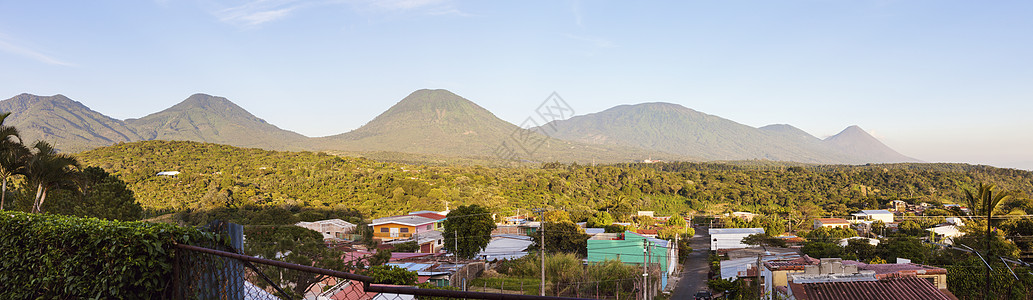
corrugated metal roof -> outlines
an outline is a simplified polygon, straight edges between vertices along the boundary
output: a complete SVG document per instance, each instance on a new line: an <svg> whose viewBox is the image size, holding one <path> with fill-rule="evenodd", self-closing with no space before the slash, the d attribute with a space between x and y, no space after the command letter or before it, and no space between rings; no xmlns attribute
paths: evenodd
<svg viewBox="0 0 1033 300"><path fill-rule="evenodd" d="M388 263L384 265L393 266L408 269L406 270L417 272L422 271L429 268L433 266L433 264L413 263Z"/></svg>
<svg viewBox="0 0 1033 300"><path fill-rule="evenodd" d="M912 276L906 276L870 281L833 282L809 283L803 283L793 287L794 296L798 299L805 300L924 300L951 300L952 298L939 290L929 281Z"/></svg>
<svg viewBox="0 0 1033 300"><path fill-rule="evenodd" d="M369 225L374 226L389 223L394 223L407 225L414 226L418 226L435 222L438 220L416 215L405 215L403 216L395 216L376 219Z"/></svg>
<svg viewBox="0 0 1033 300"><path fill-rule="evenodd" d="M717 234L748 234L765 233L764 228L723 228L719 229L709 229L709 233L712 235Z"/></svg>
<svg viewBox="0 0 1033 300"><path fill-rule="evenodd" d="M804 255L803 257L799 257L795 259L789 260L769 261L764 263L769 269L776 270L803 270L805 266L810 265L817 265L820 261L817 259Z"/></svg>
<svg viewBox="0 0 1033 300"><path fill-rule="evenodd" d="M819 221L824 224L848 224L850 223L846 220L841 218L820 218L816 220Z"/></svg>
<svg viewBox="0 0 1033 300"><path fill-rule="evenodd" d="M420 216L435 220L441 220L446 218L446 216L441 215L441 214L429 212L430 213L414 213L409 215L413 215Z"/></svg>
<svg viewBox="0 0 1033 300"><path fill-rule="evenodd" d="M868 264L851 260L845 260L841 262L845 265L857 265L859 270L869 270L874 271L877 275L881 275L895 273L904 274L908 273L917 274L947 274L946 269L938 267L931 266L913 263L885 264Z"/></svg>

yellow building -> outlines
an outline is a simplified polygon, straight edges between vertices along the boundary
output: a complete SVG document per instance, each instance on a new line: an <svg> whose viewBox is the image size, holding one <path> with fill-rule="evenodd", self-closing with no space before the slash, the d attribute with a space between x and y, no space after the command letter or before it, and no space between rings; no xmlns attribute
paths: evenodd
<svg viewBox="0 0 1033 300"><path fill-rule="evenodd" d="M767 295L772 295L778 291L787 292L789 275L803 273L806 266L819 264L820 260L805 255L794 259L768 261L763 263L764 268L762 271L762 276L766 282L764 286Z"/></svg>

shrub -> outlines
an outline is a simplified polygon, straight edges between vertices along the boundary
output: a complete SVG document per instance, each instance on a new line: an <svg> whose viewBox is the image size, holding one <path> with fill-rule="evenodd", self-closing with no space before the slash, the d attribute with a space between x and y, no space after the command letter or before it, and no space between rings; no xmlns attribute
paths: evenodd
<svg viewBox="0 0 1033 300"><path fill-rule="evenodd" d="M168 298L175 259L175 243L217 242L217 237L191 228L179 227L173 225L137 222L106 221L98 219L5 211L0 213L0 261L0 299L71 298L136 299Z"/></svg>

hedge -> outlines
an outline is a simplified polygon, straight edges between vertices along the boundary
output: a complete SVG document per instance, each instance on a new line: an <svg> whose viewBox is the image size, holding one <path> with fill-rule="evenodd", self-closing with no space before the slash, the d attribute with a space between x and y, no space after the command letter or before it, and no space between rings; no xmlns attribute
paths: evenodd
<svg viewBox="0 0 1033 300"><path fill-rule="evenodd" d="M166 224L112 221L55 215L0 211L0 299L74 298L125 299L146 299L169 298L172 285L175 243L195 244L199 242L210 244L218 240L217 236L194 229Z"/></svg>

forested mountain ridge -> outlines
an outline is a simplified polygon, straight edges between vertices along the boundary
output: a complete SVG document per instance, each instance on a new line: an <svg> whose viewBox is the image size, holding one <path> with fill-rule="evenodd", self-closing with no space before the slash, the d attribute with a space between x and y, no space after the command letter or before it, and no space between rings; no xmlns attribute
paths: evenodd
<svg viewBox="0 0 1033 300"><path fill-rule="evenodd" d="M589 143L623 145L703 158L707 160L734 160L761 159L825 164L834 163L848 163L853 164L918 161L898 154L855 126L848 128L843 135L825 142L789 125L771 125L760 128L755 128L716 116L707 114L675 104L667 103L645 103L633 105L622 105L599 112L556 121L542 127L556 128L548 132L552 137Z"/></svg>
<svg viewBox="0 0 1033 300"><path fill-rule="evenodd" d="M255 116L225 98L201 94L196 94L165 110L140 118L121 121L105 116L63 96L42 97L25 94L0 102L0 109L15 112L7 121L20 128L28 138L45 137L56 144L61 151L76 152L117 143L145 140L188 140L276 150L325 150L400 161L465 161L510 164L515 161L548 162L613 163L639 161L649 158L667 161L747 160L793 161L807 163L861 163L912 161L890 149L865 133L831 140L836 147L789 125L777 125L755 128L670 103L652 103L619 106L602 112L573 118L526 130L500 119L484 108L447 90L417 90L363 126L350 132L327 137L311 138L274 126Z"/></svg>
<svg viewBox="0 0 1033 300"><path fill-rule="evenodd" d="M540 162L556 161L589 163L594 162L629 162L654 157L672 160L683 160L689 157L629 147L585 144L551 138L533 130L526 130L500 119L490 112L473 102L446 90L424 90L414 92L360 128L343 134L321 138L319 144L323 149L357 151L389 151L465 157L489 157L498 156L507 157L505 151L512 151L512 158Z"/></svg>
<svg viewBox="0 0 1033 300"><path fill-rule="evenodd" d="M0 111L13 113L4 124L18 127L24 140L30 142L41 139L54 143L55 147L65 152L77 152L124 142L159 139L168 140L185 140L229 144L237 146L284 150L309 150L306 136L281 129L258 118L226 99L203 94L195 94L178 104L160 112L137 119L118 120L94 111L81 103L61 95L45 96L22 94L0 102Z"/></svg>
<svg viewBox="0 0 1033 300"><path fill-rule="evenodd" d="M895 164L860 166L746 166L712 163L626 164L591 166L550 163L538 168L489 168L477 166L430 166L392 163L306 152L280 152L192 142L147 141L121 144L80 153L78 157L86 164L99 166L128 182L140 203L150 209L189 210L263 205L355 208L367 216L378 217L424 209L439 210L465 204L480 204L500 213L543 206L569 210L575 213L608 209L612 212L655 209L660 214L691 212L720 213L731 209L773 214L847 215L859 209L882 208L890 200L900 199L914 203L962 202L962 188L974 186L979 182L994 182L1003 190L1021 190L1010 210L1033 211L1028 205L1033 188L1033 172L962 164ZM154 175L161 171L181 171L180 175L173 177Z"/></svg>
<svg viewBox="0 0 1033 300"><path fill-rule="evenodd" d="M139 135L130 127L122 121L104 115L89 108L81 103L70 99L60 94L52 96L39 96L28 94L21 94L6 100L0 101L0 112L11 112L4 125L17 127L20 131L23 142L28 145L38 140L44 140L52 142L56 147L65 151L75 152L109 145L121 142L127 142L140 140Z"/></svg>
<svg viewBox="0 0 1033 300"><path fill-rule="evenodd" d="M218 143L237 146L278 150L310 150L308 138L300 134L279 128L253 115L225 98L202 94L194 94L183 101L165 110L137 119L129 119L124 121L139 134L142 140L179 140Z"/></svg>

